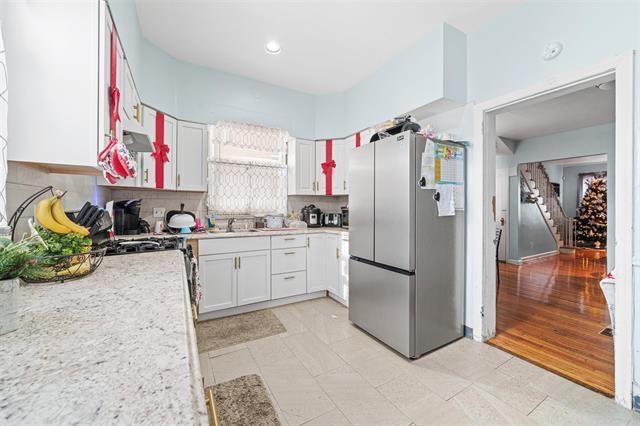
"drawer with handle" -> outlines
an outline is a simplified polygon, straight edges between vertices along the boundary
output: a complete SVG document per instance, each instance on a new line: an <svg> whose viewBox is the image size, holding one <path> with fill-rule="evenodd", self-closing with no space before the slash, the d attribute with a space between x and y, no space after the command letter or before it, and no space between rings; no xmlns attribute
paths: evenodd
<svg viewBox="0 0 640 426"><path fill-rule="evenodd" d="M284 249L272 250L271 254L272 264L272 274L277 274L291 272L302 271L306 270L306 248L290 248Z"/></svg>
<svg viewBox="0 0 640 426"><path fill-rule="evenodd" d="M302 234L298 234L294 235L289 235L271 236L271 248L274 249L291 248L302 247L306 247L306 235Z"/></svg>
<svg viewBox="0 0 640 426"><path fill-rule="evenodd" d="M274 275L272 275L271 282L271 289L272 299L276 299L293 296L306 293L306 274L305 270L300 272L296 272Z"/></svg>

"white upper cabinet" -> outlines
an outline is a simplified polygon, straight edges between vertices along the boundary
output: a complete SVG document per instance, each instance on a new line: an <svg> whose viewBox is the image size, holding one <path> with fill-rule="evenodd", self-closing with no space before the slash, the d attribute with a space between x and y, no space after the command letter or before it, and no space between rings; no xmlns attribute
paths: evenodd
<svg viewBox="0 0 640 426"><path fill-rule="evenodd" d="M288 191L289 195L315 195L316 184L315 167L315 142L310 140L296 139L295 142L290 142L288 148Z"/></svg>
<svg viewBox="0 0 640 426"><path fill-rule="evenodd" d="M206 125L182 121L178 121L177 154L177 173L176 186L178 190L193 191L207 191L207 173L208 133Z"/></svg>
<svg viewBox="0 0 640 426"><path fill-rule="evenodd" d="M149 152L142 153L141 163L139 166L139 172L141 175L141 186L146 188L167 189L176 189L176 160L177 120L170 116L164 115L163 123L164 135L164 144L168 146L169 150L167 156L169 161L163 163L163 177L156 174L156 158ZM157 141L156 129L158 117L158 112L150 107L143 106L143 127L148 134L152 143Z"/></svg>
<svg viewBox="0 0 640 426"><path fill-rule="evenodd" d="M142 122L142 108L140 100L128 62L125 60L122 65L123 82L122 95L122 102L123 113L122 117L123 121L135 122L139 126Z"/></svg>
<svg viewBox="0 0 640 426"><path fill-rule="evenodd" d="M288 151L288 171L289 175L288 186L288 195L347 195L349 190L348 175L350 150L355 146L355 136L349 138L332 140L330 149L326 140L312 141L299 139L290 145ZM327 171L332 174L329 180L324 172L323 164L328 163L327 159L335 161L335 167L328 167ZM328 181L331 185L330 191L326 190Z"/></svg>
<svg viewBox="0 0 640 426"><path fill-rule="evenodd" d="M12 143L8 144L7 160L42 164L52 171L83 173L95 173L97 168L97 154L104 135L102 118L101 79L102 56L97 53L104 48L100 35L105 13L104 2L92 1L65 2L63 7L59 2L35 1L9 1L2 4L4 45L7 53L9 70L8 89L10 96L10 111L8 117L8 126Z"/></svg>
<svg viewBox="0 0 640 426"><path fill-rule="evenodd" d="M316 141L316 195L339 195L347 193L342 190L343 183L340 176L340 171L344 165L341 156L341 148L339 140L332 140L330 146L328 141ZM323 164L331 162L329 160L335 161L335 167L327 167L327 175L323 171ZM327 183L330 183L331 187L329 191L327 188ZM327 177L330 173L330 178Z"/></svg>
<svg viewBox="0 0 640 426"><path fill-rule="evenodd" d="M336 167L334 170L334 195L348 195L348 178L349 154L353 137L339 140L335 140L333 143L334 158L336 162Z"/></svg>

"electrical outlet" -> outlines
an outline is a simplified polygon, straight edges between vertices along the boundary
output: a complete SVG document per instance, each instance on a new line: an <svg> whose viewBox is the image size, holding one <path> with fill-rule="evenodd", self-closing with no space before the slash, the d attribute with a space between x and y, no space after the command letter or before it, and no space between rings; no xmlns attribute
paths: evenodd
<svg viewBox="0 0 640 426"><path fill-rule="evenodd" d="M153 208L153 217L156 218L163 218L165 215L165 208Z"/></svg>

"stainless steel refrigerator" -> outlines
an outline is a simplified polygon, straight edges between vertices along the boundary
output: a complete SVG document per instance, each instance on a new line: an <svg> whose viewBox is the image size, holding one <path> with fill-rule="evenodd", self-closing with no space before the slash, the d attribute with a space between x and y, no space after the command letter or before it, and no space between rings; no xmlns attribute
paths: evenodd
<svg viewBox="0 0 640 426"><path fill-rule="evenodd" d="M349 176L350 187L349 202L350 214L349 317L352 322L405 356L415 358L463 336L464 296L464 237L465 227L464 210L456 210L455 216L439 216L433 189L422 189L419 184L421 173L421 156L426 144L426 138L410 132L404 132L351 150Z"/></svg>

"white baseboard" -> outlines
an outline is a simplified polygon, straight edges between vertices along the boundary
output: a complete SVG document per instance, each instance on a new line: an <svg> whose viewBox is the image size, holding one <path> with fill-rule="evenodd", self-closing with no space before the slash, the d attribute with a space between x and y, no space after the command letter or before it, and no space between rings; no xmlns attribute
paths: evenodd
<svg viewBox="0 0 640 426"><path fill-rule="evenodd" d="M280 299L266 301L247 305L230 308L222 310L199 314L198 322L219 318L245 313L265 309L271 308L318 298L326 297L328 292L326 291L320 291L311 293L288 297Z"/></svg>
<svg viewBox="0 0 640 426"><path fill-rule="evenodd" d="M555 256L555 255L559 254L559 250L553 250L553 251L527 256L524 257L520 259L523 263L529 261L535 260L547 257Z"/></svg>
<svg viewBox="0 0 640 426"><path fill-rule="evenodd" d="M328 297L329 297L339 303L348 308L348 302L343 299L329 291L327 293Z"/></svg>

